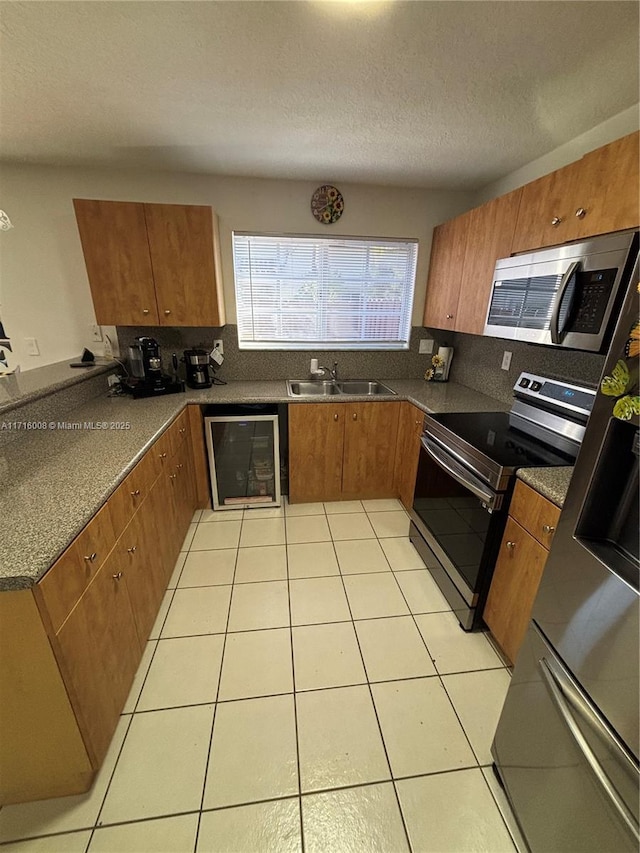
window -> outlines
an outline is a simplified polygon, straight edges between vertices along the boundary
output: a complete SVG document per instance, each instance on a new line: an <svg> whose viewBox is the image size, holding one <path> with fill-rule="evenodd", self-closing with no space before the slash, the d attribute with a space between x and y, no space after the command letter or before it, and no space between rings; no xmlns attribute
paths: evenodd
<svg viewBox="0 0 640 853"><path fill-rule="evenodd" d="M408 350L417 256L417 241L363 238L251 234L235 232L233 236L234 262L239 344L240 349L369 350Z"/></svg>

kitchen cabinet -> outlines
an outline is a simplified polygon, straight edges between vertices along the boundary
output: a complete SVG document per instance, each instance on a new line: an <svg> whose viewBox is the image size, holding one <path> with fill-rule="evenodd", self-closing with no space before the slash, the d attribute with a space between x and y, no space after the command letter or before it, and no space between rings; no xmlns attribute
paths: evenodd
<svg viewBox="0 0 640 853"><path fill-rule="evenodd" d="M414 405L406 401L401 403L400 408L394 470L394 481L396 493L407 510L412 508L420 450L420 441L422 433L424 418L424 413Z"/></svg>
<svg viewBox="0 0 640 853"><path fill-rule="evenodd" d="M529 623L531 612L560 512L559 508L519 480L514 491L507 522L483 616L494 638L511 662L515 663Z"/></svg>
<svg viewBox="0 0 640 853"><path fill-rule="evenodd" d="M620 230L637 227L639 223L639 151L638 146L639 134L636 132L586 154L581 159L524 186L511 252L515 253Z"/></svg>
<svg viewBox="0 0 640 853"><path fill-rule="evenodd" d="M367 499L394 496L394 465L400 404L395 402L365 402L361 403L329 403L293 404L289 406L289 499L291 503L301 502L341 500L362 498Z"/></svg>
<svg viewBox="0 0 640 853"><path fill-rule="evenodd" d="M149 326L219 326L225 323L219 258L217 218L209 206L155 204L74 199L74 208L98 324Z"/></svg>
<svg viewBox="0 0 640 853"><path fill-rule="evenodd" d="M510 254L521 199L522 189L518 189L470 211L467 221L467 235L459 298L457 306L454 327L456 331L474 334L483 334L493 282L493 274L497 260Z"/></svg>
<svg viewBox="0 0 640 853"><path fill-rule="evenodd" d="M0 594L0 639L4 653L0 665L0 722L3 732L11 732L12 742L0 744L3 773L0 782L0 800L9 803L86 792L107 751L195 507L205 504L196 490L191 428L202 435L202 415L199 406L192 412L186 409L153 444L122 483L41 580L32 589Z"/></svg>
<svg viewBox="0 0 640 853"><path fill-rule="evenodd" d="M436 227L433 234L423 325L427 327L454 330L456 326L457 313L469 226L472 212L468 212Z"/></svg>

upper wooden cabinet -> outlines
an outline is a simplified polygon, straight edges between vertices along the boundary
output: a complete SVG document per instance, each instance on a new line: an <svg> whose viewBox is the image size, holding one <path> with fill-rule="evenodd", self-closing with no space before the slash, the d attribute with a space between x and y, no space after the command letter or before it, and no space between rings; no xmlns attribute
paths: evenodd
<svg viewBox="0 0 640 853"><path fill-rule="evenodd" d="M424 326L455 330L467 239L472 210L435 228L433 234L424 316Z"/></svg>
<svg viewBox="0 0 640 853"><path fill-rule="evenodd" d="M98 324L120 325L219 326L225 323L221 282L217 280L217 221L211 207L74 199L74 207Z"/></svg>
<svg viewBox="0 0 640 853"><path fill-rule="evenodd" d="M521 199L522 189L517 190L497 198L471 211L467 218L467 237L460 291L454 330L474 334L483 334L489 299L490 298L496 261L510 254Z"/></svg>
<svg viewBox="0 0 640 853"><path fill-rule="evenodd" d="M587 154L581 159L522 187L522 198L511 253L516 253L634 227L639 225L639 148L639 133L633 133Z"/></svg>

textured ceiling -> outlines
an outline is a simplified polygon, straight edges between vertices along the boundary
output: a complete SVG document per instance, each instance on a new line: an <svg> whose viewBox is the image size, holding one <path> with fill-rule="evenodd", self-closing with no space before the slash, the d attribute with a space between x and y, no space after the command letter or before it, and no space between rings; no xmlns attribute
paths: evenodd
<svg viewBox="0 0 640 853"><path fill-rule="evenodd" d="M0 155L7 162L101 165L268 177L362 182L429 187L475 189L562 144L638 101L638 3L579 0L481 2L122 2L0 2Z"/></svg>

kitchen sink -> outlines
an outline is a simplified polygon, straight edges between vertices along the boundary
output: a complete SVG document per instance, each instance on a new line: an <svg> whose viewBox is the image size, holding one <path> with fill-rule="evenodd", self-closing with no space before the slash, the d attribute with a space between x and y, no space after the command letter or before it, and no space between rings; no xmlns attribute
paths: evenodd
<svg viewBox="0 0 640 853"><path fill-rule="evenodd" d="M290 396L327 396L339 394L339 390L335 382L331 381L307 380L288 380L287 383L288 392Z"/></svg>
<svg viewBox="0 0 640 853"><path fill-rule="evenodd" d="M287 380L288 394L293 397L320 396L328 396L344 394L364 396L374 396L380 394L392 395L396 393L385 385L375 380L344 380L340 381L322 380Z"/></svg>
<svg viewBox="0 0 640 853"><path fill-rule="evenodd" d="M379 394L394 395L396 393L385 385L377 381L357 380L346 380L337 382L341 392L345 394L370 396Z"/></svg>

